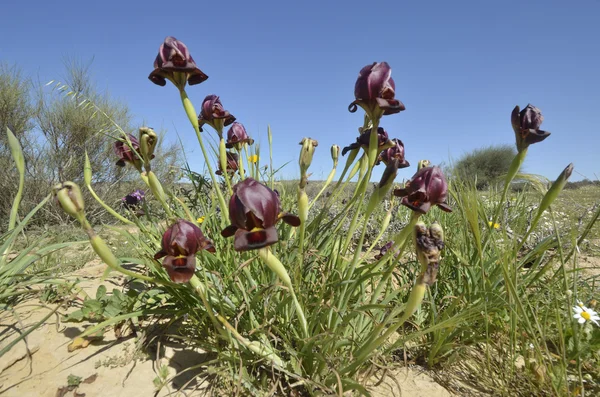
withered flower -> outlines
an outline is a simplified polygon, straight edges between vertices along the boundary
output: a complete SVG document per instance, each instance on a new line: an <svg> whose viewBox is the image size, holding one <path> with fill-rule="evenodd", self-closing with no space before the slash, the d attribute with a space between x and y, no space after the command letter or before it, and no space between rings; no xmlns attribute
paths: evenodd
<svg viewBox="0 0 600 397"><path fill-rule="evenodd" d="M446 212L452 212L451 208L446 204L448 185L442 171L438 166L426 167L419 170L406 184L404 188L394 190L394 196L403 197L401 203L415 211L424 214L428 212L432 205L436 205Z"/></svg>
<svg viewBox="0 0 600 397"><path fill-rule="evenodd" d="M418 222L414 230L414 235L417 257L422 266L423 271L422 278L423 282L430 286L434 283L436 279L440 261L440 254L444 247L444 235L443 230L439 224L435 223L428 227L422 222Z"/></svg>
<svg viewBox="0 0 600 397"><path fill-rule="evenodd" d="M386 149L381 152L378 158L377 165L381 162L389 166L392 163L396 163L398 168L405 168L410 166L410 164L405 158L405 150L404 145L402 141L396 138L395 138L390 141L395 145Z"/></svg>
<svg viewBox="0 0 600 397"><path fill-rule="evenodd" d="M191 222L180 219L165 231L162 238L162 249L153 258L157 260L164 257L163 264L171 280L176 283L184 283L189 281L194 274L196 262L195 254L199 251L204 249L210 252L215 252L215 249L211 241L206 238L198 227Z"/></svg>
<svg viewBox="0 0 600 397"><path fill-rule="evenodd" d="M531 144L540 142L547 138L551 133L540 129L543 119L540 109L530 104L528 104L521 112L519 106L516 106L513 110L511 116L511 122L516 138L517 149L520 151L526 148Z"/></svg>
<svg viewBox="0 0 600 397"><path fill-rule="evenodd" d="M226 148L235 148L239 150L242 146L244 144L252 145L255 141L249 137L243 125L237 122L233 122L227 133Z"/></svg>
<svg viewBox="0 0 600 397"><path fill-rule="evenodd" d="M239 158L238 154L231 152L227 152L227 172L228 174L232 174L239 170ZM219 163L219 168L216 172L217 175L223 175L223 171L221 168L220 161Z"/></svg>
<svg viewBox="0 0 600 397"><path fill-rule="evenodd" d="M389 242L382 246L379 253L375 255L375 259L378 260L382 258L387 252L393 248L394 241L390 241ZM398 248L394 249L394 254L397 255L401 252Z"/></svg>
<svg viewBox="0 0 600 397"><path fill-rule="evenodd" d="M173 37L169 36L160 47L159 52L154 63L154 71L149 75L149 79L154 83L161 86L166 86L166 79L170 80L177 87L181 90L185 89L185 84L193 85L201 83L209 77L199 69L190 54L186 45Z"/></svg>
<svg viewBox="0 0 600 397"><path fill-rule="evenodd" d="M355 101L350 104L348 108L350 112L356 112L358 106L362 107L369 116L370 120L377 119L383 115L390 115L405 110L404 104L395 98L395 83L391 76L391 68L387 62L375 63L365 66L359 73L355 86Z"/></svg>
<svg viewBox="0 0 600 397"><path fill-rule="evenodd" d="M201 132L203 124L208 124L216 130L221 136L223 129L223 127L231 124L237 119L222 107L223 106L218 96L214 95L207 95L202 104L202 109L198 119L199 126Z"/></svg>
<svg viewBox="0 0 600 397"><path fill-rule="evenodd" d="M409 167L410 163L404 158L405 153L404 146L401 140L395 138L392 140L393 146L382 151L379 156L376 164L383 162L386 166L384 172L380 181L379 186L384 186L394 180L397 174L398 169Z"/></svg>
<svg viewBox="0 0 600 397"><path fill-rule="evenodd" d="M371 129L367 129L361 133L355 142L346 147L342 151L342 157L349 151L363 147L366 151L369 147L370 139ZM379 150L383 150L392 146L394 144L389 139L387 132L380 126L377 130L378 140L378 144Z"/></svg>
<svg viewBox="0 0 600 397"><path fill-rule="evenodd" d="M233 194L229 203L229 214L231 225L225 228L220 234L224 237L234 236L234 250L239 251L244 251L262 248L274 244L279 240L275 226L278 221L282 220L292 226L296 227L300 225L300 219L294 215L282 212L279 197L273 190L251 178L247 178L233 187Z"/></svg>

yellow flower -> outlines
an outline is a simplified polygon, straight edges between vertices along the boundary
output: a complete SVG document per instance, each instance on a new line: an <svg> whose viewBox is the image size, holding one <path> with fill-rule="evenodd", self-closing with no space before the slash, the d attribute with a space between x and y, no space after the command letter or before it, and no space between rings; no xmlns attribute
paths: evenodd
<svg viewBox="0 0 600 397"><path fill-rule="evenodd" d="M498 229L500 228L500 224L491 222L490 220L488 223L489 227L490 227L494 229Z"/></svg>
<svg viewBox="0 0 600 397"><path fill-rule="evenodd" d="M205 216L200 216L202 217L197 218L197 222L198 224L202 224L204 222L205 218Z"/></svg>
<svg viewBox="0 0 600 397"><path fill-rule="evenodd" d="M252 163L258 163L259 159L258 155L254 154L256 155L253 155L249 156L248 161Z"/></svg>

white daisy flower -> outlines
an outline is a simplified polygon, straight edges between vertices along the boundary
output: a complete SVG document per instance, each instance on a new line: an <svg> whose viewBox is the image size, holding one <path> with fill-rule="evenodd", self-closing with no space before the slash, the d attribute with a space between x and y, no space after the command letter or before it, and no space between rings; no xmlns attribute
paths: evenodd
<svg viewBox="0 0 600 397"><path fill-rule="evenodd" d="M572 307L575 313L573 318L577 319L579 324L582 324L588 321L592 321L598 326L600 326L599 322L600 320L600 316L593 310L584 306L581 302L578 302L578 306Z"/></svg>

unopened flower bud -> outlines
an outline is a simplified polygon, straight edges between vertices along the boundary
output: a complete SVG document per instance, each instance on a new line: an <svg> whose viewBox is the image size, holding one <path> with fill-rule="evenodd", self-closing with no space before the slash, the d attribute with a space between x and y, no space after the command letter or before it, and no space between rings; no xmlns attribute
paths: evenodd
<svg viewBox="0 0 600 397"><path fill-rule="evenodd" d="M428 166L432 163L428 160L424 159L425 160L420 160L418 163L418 169L416 170L419 170L423 168L430 167Z"/></svg>
<svg viewBox="0 0 600 397"><path fill-rule="evenodd" d="M139 128L139 134L140 154L144 160L145 163L148 163L154 156L154 151L156 147L158 141L157 134L151 128L145 127Z"/></svg>
<svg viewBox="0 0 600 397"><path fill-rule="evenodd" d="M302 147L300 155L299 162L300 167L302 184L306 185L306 173L312 162L313 157L315 149L318 145L317 141L310 138L304 137L300 143Z"/></svg>
<svg viewBox="0 0 600 397"><path fill-rule="evenodd" d="M538 208L538 212L541 216L541 213L548 209L549 206L555 201L559 194L564 188L568 180L571 175L574 168L573 162L563 170L557 179L552 185L548 191L543 198Z"/></svg>
<svg viewBox="0 0 600 397"><path fill-rule="evenodd" d="M338 145L334 144L331 148L331 155L334 165L334 167L336 167L338 163L338 160L340 152L340 148Z"/></svg>
<svg viewBox="0 0 600 397"><path fill-rule="evenodd" d="M84 203L80 188L74 182L64 182L54 186L52 190L54 197L63 210L68 214L76 218L78 218L83 215Z"/></svg>

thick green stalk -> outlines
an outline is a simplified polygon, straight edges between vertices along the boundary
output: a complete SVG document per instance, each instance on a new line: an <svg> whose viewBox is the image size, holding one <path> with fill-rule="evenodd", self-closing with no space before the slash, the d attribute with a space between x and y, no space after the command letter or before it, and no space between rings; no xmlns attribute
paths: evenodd
<svg viewBox="0 0 600 397"><path fill-rule="evenodd" d="M162 284L169 284L156 279L133 272L123 268L119 260L114 255L110 249L106 244L95 232L83 214L81 214L78 219L87 235L94 250L99 257L108 265L110 269L117 271L123 274L140 280Z"/></svg>
<svg viewBox="0 0 600 397"><path fill-rule="evenodd" d="M239 149L236 149L237 153L238 153L239 163L239 171L241 180L244 180L245 178L244 160L242 155L242 151L240 147Z"/></svg>
<svg viewBox="0 0 600 397"><path fill-rule="evenodd" d="M492 224L497 223L500 212L503 206L509 189L511 184L521 167L526 157L527 153L527 148L524 148L514 157L509 168L505 181L505 183L502 195L497 207L493 218L492 219Z"/></svg>
<svg viewBox="0 0 600 397"><path fill-rule="evenodd" d="M297 275L301 271L304 261L304 244L306 225L308 214L309 205L308 204L308 197L306 193L304 188L298 187L298 215L300 219L300 224L298 232L298 253L299 251L298 259L299 263Z"/></svg>
<svg viewBox="0 0 600 397"><path fill-rule="evenodd" d="M312 207L316 202L321 195L326 189L330 184L335 176L336 172L336 166L334 166L332 170L331 170L325 183L319 192L310 203L308 209L312 208Z"/></svg>
<svg viewBox="0 0 600 397"><path fill-rule="evenodd" d="M180 90L180 95L184 109L196 133L197 138L201 148L205 162L218 197L222 214L225 222L227 222L229 217L229 211L223 195L219 187L218 181L210 164L210 159L206 150L200 131L196 112L192 103L188 97L185 90Z"/></svg>
<svg viewBox="0 0 600 397"><path fill-rule="evenodd" d="M274 189L274 179L273 160L273 156L272 133L270 125L268 125L268 131L267 129L268 135L269 150L270 172L269 181L270 185L270 189ZM255 176L258 177L258 171ZM257 163L257 168L258 166L258 161Z"/></svg>
<svg viewBox="0 0 600 397"><path fill-rule="evenodd" d="M283 360L274 352L269 348L257 341L253 341L251 342L240 334L237 331L225 318L220 315L217 315L217 318L238 341L247 348L256 354L270 361L277 366L281 368L285 368L285 364Z"/></svg>
<svg viewBox="0 0 600 397"><path fill-rule="evenodd" d="M230 335L226 332L223 329L220 325L215 316L212 308L206 294L206 287L200 280L196 275L193 275L189 282L192 287L198 294L204 305L208 315L217 330L225 340L231 341Z"/></svg>
<svg viewBox="0 0 600 397"><path fill-rule="evenodd" d="M7 127L8 142L15 165L19 174L19 183L17 192L14 198L10 213L8 231L9 231L15 228L18 211L22 197L24 186L25 164L22 148L18 140L11 130Z"/></svg>
<svg viewBox="0 0 600 397"><path fill-rule="evenodd" d="M264 263L274 272L288 289L290 293L298 315L304 337L309 337L306 317L294 291L292 283L288 273L283 264L273 255L268 247L258 249L259 256Z"/></svg>
<svg viewBox="0 0 600 397"><path fill-rule="evenodd" d="M423 275L419 275L416 283L411 292L402 317L393 325L388 328L381 336L373 340L372 339L355 351L353 363L340 371L343 374L352 373L369 358L370 354L384 343L399 327L403 325L408 318L411 317L421 304L428 286L423 280Z"/></svg>
<svg viewBox="0 0 600 397"><path fill-rule="evenodd" d="M147 176L150 187L154 195L159 201L163 207L165 211L168 216L172 216L173 214L171 209L166 201L166 195L164 191L160 182L156 176L152 171L148 171Z"/></svg>
<svg viewBox="0 0 600 397"><path fill-rule="evenodd" d="M220 165L222 172L222 176L224 177L230 195L233 194L230 178L229 172L227 170L227 162L228 164L226 145L224 138L222 136L222 131L217 131L221 137L219 143L219 159Z"/></svg>
<svg viewBox="0 0 600 397"><path fill-rule="evenodd" d="M409 222L395 238L394 241L393 247L399 247L399 251L397 254L394 249L388 250L385 256L381 259L380 263L383 264L387 262L387 258L392 255L396 255L399 259L403 254L410 237L412 234L421 214L415 211L412 211L411 218ZM390 265L374 292L372 296L371 303L375 303L392 274L395 267L396 260L392 260ZM377 272L377 269L372 270Z"/></svg>

